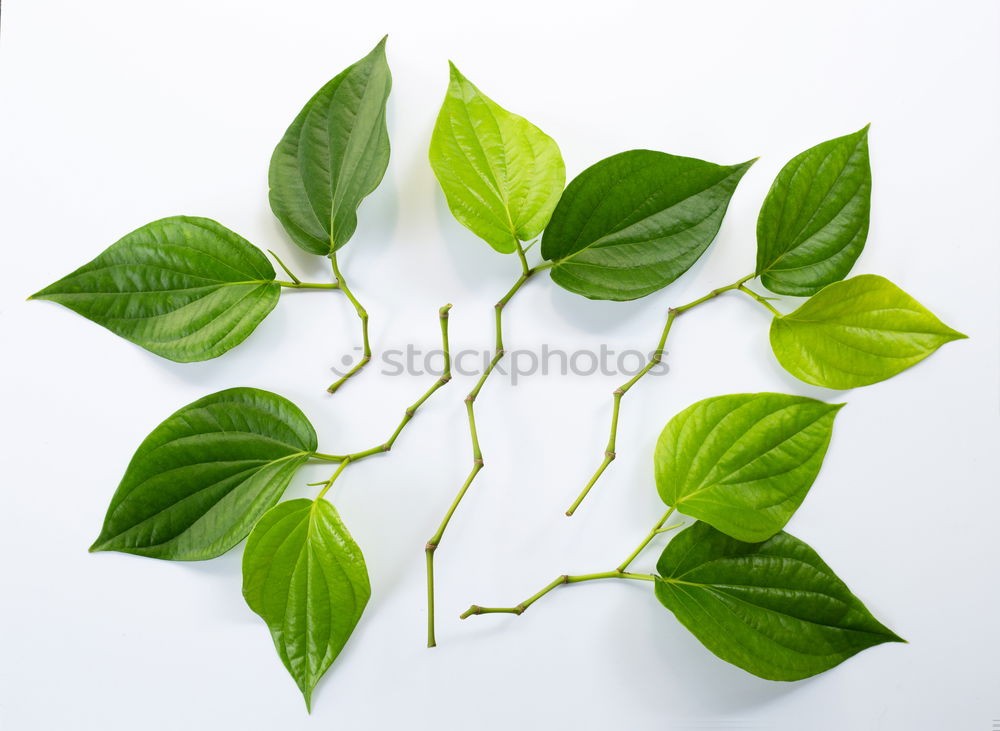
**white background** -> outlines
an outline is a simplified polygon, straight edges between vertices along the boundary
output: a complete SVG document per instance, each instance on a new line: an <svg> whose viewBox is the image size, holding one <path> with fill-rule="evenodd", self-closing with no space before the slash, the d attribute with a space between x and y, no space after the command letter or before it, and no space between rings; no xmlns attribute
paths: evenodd
<svg viewBox="0 0 1000 731"><path fill-rule="evenodd" d="M998 180L1000 5L994 2L400 3L7 0L0 33L0 232L7 275L0 297L3 504L0 513L0 725L5 729L715 729L988 729L1000 715L998 542ZM270 153L293 116L319 85L365 53L387 31L394 84L389 113L393 155L385 182L361 207L358 232L342 257L344 269L371 313L375 348L437 347L436 307L451 301L454 349L490 346L493 304L518 274L517 258L498 255L451 219L426 161L427 140L446 85L448 57L497 102L531 119L559 142L571 176L608 154L643 146L730 164L761 155L740 185L717 241L689 273L669 289L632 303L597 303L564 292L541 275L507 309L509 348L653 348L668 306L688 301L751 270L758 205L780 165L804 148L872 122L873 216L867 248L854 270L887 276L972 339L948 345L926 362L886 383L842 394L809 388L782 372L768 350L766 311L733 294L678 320L669 348L670 374L645 380L625 399L617 460L575 519L561 514L601 457L615 376L534 376L515 386L495 376L480 398L480 431L487 464L438 550L440 647L424 649L423 547L471 463L462 398L474 379L462 377L429 401L391 453L350 467L331 495L367 556L374 596L360 627L316 692L312 717L274 653L267 630L240 597L240 549L209 563L174 564L121 555L87 553L121 473L140 440L173 410L205 394L240 384L274 390L299 404L316 426L324 451L342 452L379 443L433 376L385 378L373 367L332 398L324 394L331 367L359 338L347 300L331 292L290 292L246 343L213 362L179 365L157 358L58 306L23 300L143 223L175 213L209 216L283 255L303 277L325 281L323 261L295 249L268 210L265 177ZM760 680L711 656L655 600L644 583L596 582L558 590L523 616L456 617L470 603L515 604L560 573L608 570L629 552L663 510L653 489L651 455L656 436L671 414L707 395L772 389L846 402L822 474L789 529L815 547L879 617L911 642L870 649L821 677L789 685ZM310 495L330 467L317 464L298 476L289 495ZM636 565L652 567L655 549Z"/></svg>

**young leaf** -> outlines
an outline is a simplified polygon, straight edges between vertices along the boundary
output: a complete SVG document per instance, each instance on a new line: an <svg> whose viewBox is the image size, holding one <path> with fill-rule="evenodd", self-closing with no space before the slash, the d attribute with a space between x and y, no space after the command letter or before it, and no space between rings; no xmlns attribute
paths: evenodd
<svg viewBox="0 0 1000 731"><path fill-rule="evenodd" d="M181 363L215 358L242 342L277 304L281 288L275 281L275 271L262 252L237 234L211 219L179 216L158 220L140 227L116 242L92 261L30 297L58 302L122 337L162 357Z"/></svg>
<svg viewBox="0 0 1000 731"><path fill-rule="evenodd" d="M822 143L794 157L779 173L762 205L757 224L757 273L768 290L782 294L804 296L813 294L826 285L843 279L850 271L865 245L870 217L871 175L868 148L868 126L858 132Z"/></svg>
<svg viewBox="0 0 1000 731"><path fill-rule="evenodd" d="M724 395L697 402L672 418L659 437L654 456L657 490L666 504L707 523L730 536L745 541L763 541L782 529L802 502L818 474L830 441L834 418L843 404L832 405L810 398L774 393Z"/></svg>
<svg viewBox="0 0 1000 731"><path fill-rule="evenodd" d="M505 110L485 95L451 64L449 87L434 128L429 155L432 168L444 192L450 209L457 220L501 253L514 253L519 242L538 236L549 220L565 185L565 167L558 147L554 140L523 118Z"/></svg>
<svg viewBox="0 0 1000 731"><path fill-rule="evenodd" d="M633 150L611 156L586 169L568 185L541 240L542 257L554 263L550 276L561 287L589 298L622 301L643 297L669 284L690 268L715 238L735 188L753 161L729 167L650 150Z"/></svg>
<svg viewBox="0 0 1000 731"><path fill-rule="evenodd" d="M923 360L945 343L967 337L946 325L910 296L885 278L875 275L862 275L829 285L808 300L793 313L773 319L770 331L771 346L780 364L794 376L810 384L836 389L845 389L873 384L895 375Z"/></svg>
<svg viewBox="0 0 1000 731"><path fill-rule="evenodd" d="M325 500L297 499L280 503L265 514L254 528L247 542L243 562L243 593L249 607L264 619L271 633L278 655L302 692L308 709L314 687L344 647L360 618L370 596L370 585L363 555L330 503Z"/></svg>
<svg viewBox="0 0 1000 731"><path fill-rule="evenodd" d="M207 396L182 408L154 429L136 451L111 501L100 536L91 547L91 551L118 551L169 560L202 560L219 556L243 540L259 517L278 501L296 470L306 462L318 446L312 425L295 405L274 393L250 388L234 388Z"/></svg>
<svg viewBox="0 0 1000 731"><path fill-rule="evenodd" d="M391 77L385 54L384 37L367 56L346 69L321 88L307 103L289 127L273 153L269 170L270 202L272 210L294 242L308 252L326 256L345 245L354 233L357 223L357 209L363 199L377 188L387 168L390 152L386 121L386 103L391 89Z"/></svg>
<svg viewBox="0 0 1000 731"><path fill-rule="evenodd" d="M789 681L800 680L828 670L861 651L881 643L905 641L876 620L869 611L809 546L784 531L761 543L744 543L727 536L704 523L696 523L676 536L664 549L657 566L656 596L701 643L720 658L764 679Z"/></svg>

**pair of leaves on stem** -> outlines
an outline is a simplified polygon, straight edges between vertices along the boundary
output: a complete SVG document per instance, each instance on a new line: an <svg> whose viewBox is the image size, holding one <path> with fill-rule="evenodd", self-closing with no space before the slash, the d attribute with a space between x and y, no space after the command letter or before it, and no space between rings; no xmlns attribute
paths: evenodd
<svg viewBox="0 0 1000 731"><path fill-rule="evenodd" d="M243 341L277 304L281 288L274 270L261 251L233 231L210 219L178 216L151 222L128 234L84 266L35 294L32 298L55 301L153 353L179 363L216 358ZM368 55L339 74L313 96L292 123L272 155L269 174L271 208L293 241L307 252L329 257L348 242L357 226L356 211L362 200L378 186L388 165L389 147L385 117L391 81L383 39Z"/></svg>
<svg viewBox="0 0 1000 731"><path fill-rule="evenodd" d="M729 395L702 400L679 413L667 424L658 441L655 454L656 485L661 498L668 505L701 521L684 530L668 544L657 564L656 596L707 648L721 658L759 676L775 680L796 680L823 672L868 647L900 639L877 620L809 546L782 530L809 491L820 469L831 438L833 422L842 404L829 404L809 398L775 393Z"/></svg>
<svg viewBox="0 0 1000 731"><path fill-rule="evenodd" d="M449 87L432 136L429 160L455 218L502 253L512 253L544 230L541 247L542 256L552 263L551 277L559 286L593 299L628 300L644 296L671 283L693 265L715 237L736 186L752 162L727 167L650 150L630 150L600 161L576 177L563 192L565 167L556 142L534 125L494 103L452 66Z"/></svg>
<svg viewBox="0 0 1000 731"><path fill-rule="evenodd" d="M331 504L323 499L278 502L296 472L317 452L317 438L311 423L295 405L274 393L250 388L235 388L207 396L182 408L154 429L136 451L110 504L101 534L90 550L122 552L169 560L206 560L224 554L249 535L243 560L244 596L251 609L263 618L270 630L279 656L309 702L312 689L348 640L369 598L370 588L364 558Z"/></svg>

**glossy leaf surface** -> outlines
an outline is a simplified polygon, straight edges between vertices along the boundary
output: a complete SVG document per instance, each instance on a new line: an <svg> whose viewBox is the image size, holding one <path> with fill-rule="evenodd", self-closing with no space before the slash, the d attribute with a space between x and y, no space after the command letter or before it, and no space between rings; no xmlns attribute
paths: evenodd
<svg viewBox="0 0 1000 731"><path fill-rule="evenodd" d="M742 541L762 541L781 530L801 503L819 473L831 436L834 418L840 407L809 398L776 393L725 395L697 402L672 418L659 437L654 456L657 490L665 503Z"/></svg>
<svg viewBox="0 0 1000 731"><path fill-rule="evenodd" d="M272 155L269 172L270 202L272 210L294 242L308 252L326 256L345 245L356 231L358 206L381 182L388 165L390 150L386 121L386 105L391 87L391 77L385 54L384 38L369 54L333 78L312 97L291 124Z"/></svg>
<svg viewBox="0 0 1000 731"><path fill-rule="evenodd" d="M967 337L946 325L909 295L885 278L875 275L862 275L828 286L808 300L793 313L773 319L770 331L771 346L780 364L793 375L810 384L836 389L845 389L873 384L895 375L923 360L947 342Z"/></svg>
<svg viewBox="0 0 1000 731"><path fill-rule="evenodd" d="M248 539L243 561L243 594L250 608L264 619L271 633L278 655L302 692L308 708L314 687L343 648L359 620L370 596L370 587L364 557L331 504L325 500L298 499L279 503L262 517Z"/></svg>
<svg viewBox="0 0 1000 731"><path fill-rule="evenodd" d="M871 187L872 183L868 149L868 126L858 132L824 142L794 157L778 174L762 206L757 223L757 272L766 288L781 294L804 296L814 294L826 285L842 279L849 273L865 244L869 226Z"/></svg>
<svg viewBox="0 0 1000 731"><path fill-rule="evenodd" d="M565 167L558 147L554 140L525 119L502 108L484 94L451 64L449 87L435 126L430 147L430 163L446 197L450 210L457 220L501 253L514 253L519 241L527 241L540 233L550 218L565 185Z"/></svg>
<svg viewBox="0 0 1000 731"><path fill-rule="evenodd" d="M554 264L550 276L561 287L593 299L630 300L645 296L673 282L693 265L715 238L735 188L753 161L728 167L650 150L632 150L606 158L580 173L566 189L542 238L542 256Z"/></svg>
<svg viewBox="0 0 1000 731"><path fill-rule="evenodd" d="M704 523L697 523L678 534L665 548L656 566L661 578L654 583L656 596L700 642L720 658L764 679L788 681L803 679L828 670L861 651L883 643L904 641L874 618L865 606L806 543L782 531L763 543L745 543L731 538Z"/></svg>
<svg viewBox="0 0 1000 731"><path fill-rule="evenodd" d="M211 219L191 217L171 217L149 223L123 237L93 260L31 297L58 302L122 337L158 355L181 363L215 358L242 342L275 306L280 296L280 286L275 283L275 271L262 252L237 234Z"/></svg>
<svg viewBox="0 0 1000 731"><path fill-rule="evenodd" d="M91 551L117 551L170 560L201 560L219 556L243 540L259 517L278 501L292 477L318 447L313 426L296 406L276 394L251 388L234 388L210 395L182 408L162 423L139 445L112 500L100 535Z"/></svg>

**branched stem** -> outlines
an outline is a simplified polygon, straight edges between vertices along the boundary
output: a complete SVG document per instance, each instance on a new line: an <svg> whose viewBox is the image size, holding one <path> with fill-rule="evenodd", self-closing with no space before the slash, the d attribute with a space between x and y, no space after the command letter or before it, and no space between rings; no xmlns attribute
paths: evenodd
<svg viewBox="0 0 1000 731"><path fill-rule="evenodd" d="M742 292L758 302L770 311L774 315L777 317L783 317L782 313L769 303L769 299L748 288L745 284L741 284L738 289Z"/></svg>
<svg viewBox="0 0 1000 731"><path fill-rule="evenodd" d="M523 246L518 242L517 251L522 268L522 274L511 288L495 305L495 352L487 366L465 400L471 440L472 454L472 466L466 478L446 512L437 530L425 545L425 554L427 585L427 647L436 647L435 624L434 565L433 560L434 554L453 515L478 474L485 466L477 432L474 403L486 381L504 355L502 316L503 308L533 274L547 267L543 265L533 268L529 267Z"/></svg>
<svg viewBox="0 0 1000 731"><path fill-rule="evenodd" d="M412 404L405 409L403 417L387 440L373 447L352 453L339 455L316 452L312 454L310 458L322 461L340 463L340 467L331 480L335 478L347 463L359 461L370 456L390 451L396 440L421 406L431 395L451 380L451 360L448 329L449 314L452 304L447 304L439 309L439 318L444 362L442 375Z"/></svg>
<svg viewBox="0 0 1000 731"><path fill-rule="evenodd" d="M473 605L459 616L462 620L474 615L494 613L508 613L517 615L521 614L536 601L560 585L603 579L620 579L650 581L654 581L656 577L648 574L625 573L616 570L605 572L581 575L561 575L530 597L513 607L488 607Z"/></svg>
<svg viewBox="0 0 1000 731"><path fill-rule="evenodd" d="M353 305L361 322L362 336L362 357L350 370L339 379L328 387L328 393L334 393L349 379L361 370L371 359L372 354L370 346L368 329L369 317L367 312L354 295L339 269L335 251L330 256L334 275L341 290Z"/></svg>
<svg viewBox="0 0 1000 731"><path fill-rule="evenodd" d="M671 506L658 522L649 532L645 538L636 548L615 570L619 572L625 572L629 566L646 547L659 533L663 531L663 526L673 513L675 509ZM672 528L677 526L670 526Z"/></svg>
<svg viewBox="0 0 1000 731"><path fill-rule="evenodd" d="M598 467L579 495L566 512L569 517L573 514L616 456L616 443L621 401L624 395L646 374L662 361L665 346L674 320L680 315L726 292L736 290L746 291L743 285L756 275L751 274L729 285L715 289L704 296L684 305L669 309L666 322L659 341L648 362L642 370L614 391L612 395L613 399L609 439L605 447L603 459Z"/></svg>

